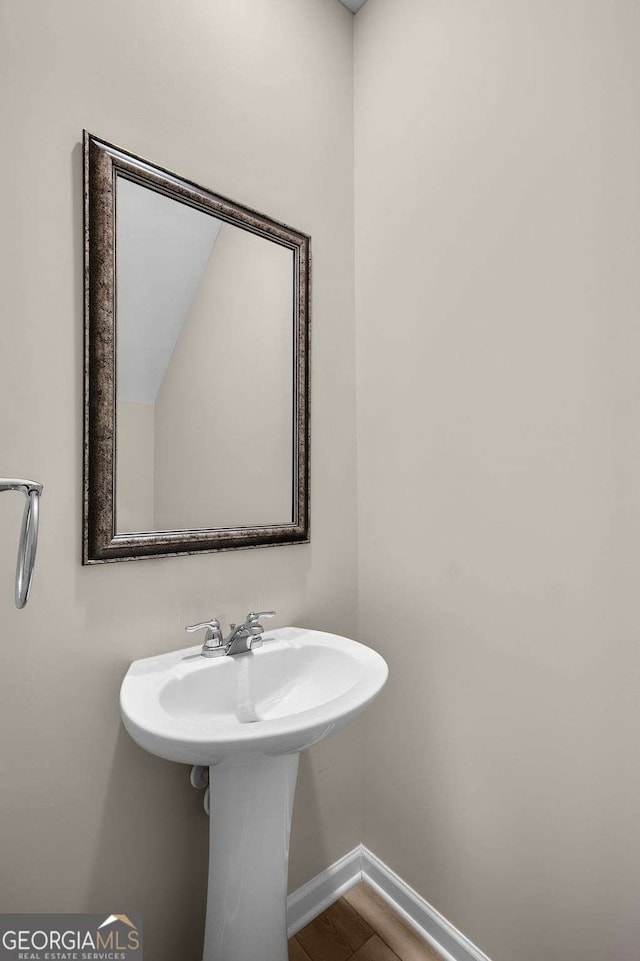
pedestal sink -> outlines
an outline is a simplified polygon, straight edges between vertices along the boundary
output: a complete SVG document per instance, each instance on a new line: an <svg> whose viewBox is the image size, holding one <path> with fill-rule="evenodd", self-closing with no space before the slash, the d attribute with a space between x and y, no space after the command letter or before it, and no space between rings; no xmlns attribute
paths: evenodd
<svg viewBox="0 0 640 961"><path fill-rule="evenodd" d="M344 727L379 693L389 673L384 659L370 648L338 635L289 627L265 634L263 646L246 654L209 659L203 658L199 646L136 661L130 667L121 686L120 704L124 724L133 739L148 751L167 760L209 767L211 820L208 895L203 961L287 961L286 901L289 837L299 752Z"/></svg>

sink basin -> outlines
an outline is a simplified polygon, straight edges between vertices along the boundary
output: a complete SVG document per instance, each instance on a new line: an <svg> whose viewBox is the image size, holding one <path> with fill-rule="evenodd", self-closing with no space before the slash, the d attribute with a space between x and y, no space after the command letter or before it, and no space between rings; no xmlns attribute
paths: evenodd
<svg viewBox="0 0 640 961"><path fill-rule="evenodd" d="M233 657L201 658L199 646L133 662L121 687L121 710L124 723L131 737L146 750L165 759L195 765L214 765L227 756L251 752L272 755L296 753L344 726L374 698L386 681L388 670L383 658L368 647L337 635L288 627L265 635L263 646L248 654Z"/></svg>
<svg viewBox="0 0 640 961"><path fill-rule="evenodd" d="M383 687L389 671L382 657L364 645L337 635L289 627L267 633L259 649L232 657L203 658L199 646L136 661L130 667L121 685L120 702L123 721L131 737L143 748L163 759L209 768L210 811L209 876L203 961L287 961L286 904L289 838L299 752L338 730L359 714Z"/></svg>

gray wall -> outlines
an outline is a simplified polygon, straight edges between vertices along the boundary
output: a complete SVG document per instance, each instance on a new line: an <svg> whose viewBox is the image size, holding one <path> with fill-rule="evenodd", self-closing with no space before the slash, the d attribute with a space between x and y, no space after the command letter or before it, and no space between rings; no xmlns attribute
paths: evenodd
<svg viewBox="0 0 640 961"><path fill-rule="evenodd" d="M143 403L124 399L118 395L116 413L117 425L116 448L117 469L116 474L116 532L155 530L154 513L155 488L154 483L154 460L156 411L154 403Z"/></svg>
<svg viewBox="0 0 640 961"><path fill-rule="evenodd" d="M162 380L155 403L154 474L154 519L157 530L196 528L200 526L227 527L285 523L291 520L293 463L292 452L293 392L291 361L293 354L293 257L291 251L237 227L222 224ZM232 468L244 459L250 467L242 472ZM215 479L215 493L206 479ZM193 484L194 477L206 482Z"/></svg>
<svg viewBox="0 0 640 961"><path fill-rule="evenodd" d="M640 666L640 461L638 443L640 328L640 73L638 62L640 11L635 0L369 0L356 17L356 264L359 431L360 638L380 648L391 664L389 687L367 717L364 798L364 842L497 961L632 961L640 943L638 670Z"/></svg>
<svg viewBox="0 0 640 961"><path fill-rule="evenodd" d="M121 679L131 660L189 643L183 626L215 613L228 621L253 608L277 608L278 622L355 632L355 426L353 291L352 16L334 0L115 0L105 3L83 0L0 0L0 126L2 130L0 354L0 468L3 474L31 475L45 483L40 550L32 600L22 614L12 608L15 549L22 506L17 494L0 498L0 609L0 908L4 911L129 911L143 914L152 961L197 961L203 920L208 823L201 810L202 797L188 786L188 769L152 758L134 745L120 726L117 697ZM80 564L82 432L82 235L81 128L312 234L314 261L313 461L312 466L313 540L311 545L81 568ZM303 760L292 841L291 886L296 887L360 842L358 727L322 744Z"/></svg>

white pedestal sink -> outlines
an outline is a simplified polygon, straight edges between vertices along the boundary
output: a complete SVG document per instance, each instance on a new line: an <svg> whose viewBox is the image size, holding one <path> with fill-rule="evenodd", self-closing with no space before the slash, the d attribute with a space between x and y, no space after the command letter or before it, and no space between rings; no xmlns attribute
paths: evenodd
<svg viewBox="0 0 640 961"><path fill-rule="evenodd" d="M264 646L246 654L209 659L201 657L199 646L133 662L122 684L120 700L123 723L134 740L149 752L166 759L192 765L210 766L210 850L207 913L203 961L287 961L286 900L289 838L299 752L341 728L362 711L383 687L389 671L383 658L368 647L337 635L286 627L264 635Z"/></svg>

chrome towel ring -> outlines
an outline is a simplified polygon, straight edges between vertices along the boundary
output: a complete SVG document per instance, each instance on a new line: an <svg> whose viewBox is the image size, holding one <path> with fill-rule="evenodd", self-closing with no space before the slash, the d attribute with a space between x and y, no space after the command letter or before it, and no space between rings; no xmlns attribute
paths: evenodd
<svg viewBox="0 0 640 961"><path fill-rule="evenodd" d="M15 604L18 609L24 608L27 603L31 586L36 557L39 519L39 499L43 489L43 485L35 481L13 478L0 478L0 492L7 490L13 490L22 491L27 498L23 515L16 570L15 593Z"/></svg>

